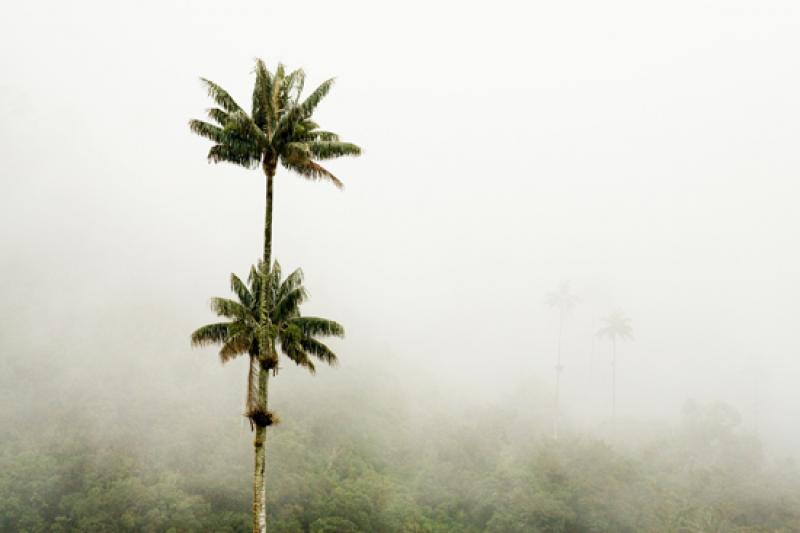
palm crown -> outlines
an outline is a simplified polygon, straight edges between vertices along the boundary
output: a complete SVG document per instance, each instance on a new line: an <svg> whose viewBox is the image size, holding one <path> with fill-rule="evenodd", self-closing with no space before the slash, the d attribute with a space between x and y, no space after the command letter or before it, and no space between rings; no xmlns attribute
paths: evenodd
<svg viewBox="0 0 800 533"><path fill-rule="evenodd" d="M318 317L301 316L300 307L308 296L303 284L302 270L298 269L281 281L281 267L276 260L270 271L261 261L258 268L251 267L247 285L236 274L231 274L231 288L237 299L221 298L211 298L211 308L216 314L229 320L206 325L193 332L191 336L192 344L196 346L215 344L222 345L218 355L223 363L243 354L250 355L250 370L248 380L247 411L251 414L255 409L258 396L257 378L259 367L276 372L278 365L276 344L287 358L310 371L315 372L314 359L334 366L338 360L333 351L317 338L328 336L344 336L344 329L338 322ZM260 320L262 311L266 313L267 321Z"/></svg>
<svg viewBox="0 0 800 533"><path fill-rule="evenodd" d="M606 324L596 332L599 337L607 337L613 340L620 339L620 340L633 339L632 330L630 319L625 316L621 311L613 311L608 316L600 319Z"/></svg>
<svg viewBox="0 0 800 533"><path fill-rule="evenodd" d="M560 283L557 291L553 291L547 294L546 303L551 307L557 308L563 312L568 312L575 306L578 301L578 297L571 292L570 283L567 281Z"/></svg>
<svg viewBox="0 0 800 533"><path fill-rule="evenodd" d="M253 91L250 115L221 87L208 79L200 78L218 107L208 109L207 113L212 122L191 119L190 127L193 132L209 139L215 143L208 152L208 160L215 163L226 162L249 168L257 168L260 164L267 175L274 174L277 163L309 179L322 179L330 181L338 187L342 186L341 181L317 162L344 156L357 156L362 150L354 144L340 141L338 135L321 129L311 118L315 109L333 86L333 78L324 82L301 101L305 76L301 68L288 73L281 63L272 74L262 60L257 59L255 69L256 78Z"/></svg>

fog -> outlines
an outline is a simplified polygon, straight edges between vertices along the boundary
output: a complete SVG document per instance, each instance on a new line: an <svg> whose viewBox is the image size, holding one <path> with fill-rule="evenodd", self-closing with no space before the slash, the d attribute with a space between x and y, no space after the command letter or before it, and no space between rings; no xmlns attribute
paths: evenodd
<svg viewBox="0 0 800 533"><path fill-rule="evenodd" d="M333 317L347 327L347 338L333 343L342 364L311 377L286 363L271 392L279 405L314 389L334 406L346 394L390 394L388 404L442 415L529 400L531 412L551 416L559 317L545 297L567 279L579 300L563 323L561 410L566 431L596 431L611 418L611 342L595 337L602 317L619 308L631 319L634 340L618 343L617 417L629 424L674 423L687 400L729 403L773 456L795 455L800 443L800 356L796 322L800 288L798 186L800 5L787 1L483 3L237 2L181 2L18 2L5 5L0 20L0 148L3 192L0 198L0 374L4 374L4 412L23 415L32 403L72 404L78 413L126 401L178 396L223 404L214 414L240 420L246 363L220 366L215 349L190 349L189 333L213 318L207 302L211 296L227 296L229 273L244 275L260 255L265 181L259 172L205 162L208 142L190 134L186 124L211 104L197 77L211 78L249 107L254 57L305 69L311 86L335 75L337 83L316 114L319 123L364 147L364 156L330 164L346 189L305 181L281 169L276 177L274 251L286 270L302 266L311 296L305 312Z"/></svg>

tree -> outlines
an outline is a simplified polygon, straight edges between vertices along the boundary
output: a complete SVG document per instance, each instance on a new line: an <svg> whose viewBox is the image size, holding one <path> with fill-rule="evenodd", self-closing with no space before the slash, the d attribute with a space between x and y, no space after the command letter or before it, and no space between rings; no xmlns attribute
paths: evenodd
<svg viewBox="0 0 800 533"><path fill-rule="evenodd" d="M189 126L193 132L214 142L208 153L208 161L214 163L225 162L251 169L261 168L266 178L266 202L264 232L263 262L268 268L272 260L272 225L273 183L278 164L310 180L328 180L341 189L342 182L318 162L340 157L360 155L361 149L354 144L341 141L336 133L323 130L311 119L316 108L332 87L333 79L326 80L301 101L305 78L304 72L300 69L287 73L285 67L279 63L274 73L268 70L263 60L256 59L254 84L250 115L221 87L208 79L200 78L216 106L206 111L211 122L191 119ZM256 435L254 441L256 469L265 464L264 447L266 428L256 424ZM266 514L261 504L261 518L254 516L254 531L265 531ZM264 327L268 326L268 317L262 313L259 319ZM258 380L265 379L269 368L263 367ZM265 362L273 361L275 357L266 357Z"/></svg>
<svg viewBox="0 0 800 533"><path fill-rule="evenodd" d="M608 338L612 341L612 418L616 418L616 344L617 340L633 340L632 329L629 319L621 311L617 310L612 312L601 320L606 324L598 330L597 336Z"/></svg>
<svg viewBox="0 0 800 533"><path fill-rule="evenodd" d="M328 180L341 189L343 182L317 162L340 157L360 155L361 149L354 144L341 141L336 133L322 130L312 119L313 112L332 87L334 80L330 79L324 82L301 102L300 98L304 87L305 73L300 69L287 74L284 66L280 63L273 74L269 71L262 60L258 58L255 69L256 78L252 98L251 114L247 114L223 88L208 79L200 78L218 107L208 109L207 114L214 123L191 119L189 125L193 132L214 142L208 153L208 161L214 163L225 162L251 169L261 168L266 178L266 201L264 251L263 261L269 266L271 259L273 180L279 163L285 168L311 180Z"/></svg>
<svg viewBox="0 0 800 533"><path fill-rule="evenodd" d="M312 372L316 371L313 359L335 366L338 357L317 337L344 336L344 328L336 322L320 317L301 317L300 306L307 298L301 269L297 269L281 282L281 267L276 261L271 270L261 261L258 267L251 267L247 285L236 274L231 274L231 288L237 299L215 298L211 300L212 311L228 320L203 326L192 333L191 340L194 346L221 344L219 355L223 363L243 354L249 355L249 366L245 413L257 430L264 431L277 420L268 408L267 393L269 371L276 375L279 367L277 346L288 359ZM265 473L266 441L257 439L254 479L253 523L254 531L266 531L265 490Z"/></svg>
<svg viewBox="0 0 800 533"><path fill-rule="evenodd" d="M558 290L549 293L546 300L547 304L552 308L557 308L559 313L559 322L557 352L556 379L556 385L554 411L553 432L553 438L558 440L560 407L560 381L563 368L561 361L561 352L564 315L570 311L574 307L577 302L577 298L571 291L569 282L565 281L560 284Z"/></svg>

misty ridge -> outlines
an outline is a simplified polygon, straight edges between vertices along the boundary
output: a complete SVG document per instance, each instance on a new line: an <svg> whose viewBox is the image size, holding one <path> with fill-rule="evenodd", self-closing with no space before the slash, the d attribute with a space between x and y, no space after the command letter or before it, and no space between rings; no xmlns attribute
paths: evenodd
<svg viewBox="0 0 800 533"><path fill-rule="evenodd" d="M306 6L184 4L19 2L0 23L0 152L3 156L0 207L0 532L204 531L293 533L800 532L799 337L795 334L800 287L798 140L800 74L795 66L800 8L789 2L677 2L668 7L624 1L554 5L367 4L311 2Z"/></svg>

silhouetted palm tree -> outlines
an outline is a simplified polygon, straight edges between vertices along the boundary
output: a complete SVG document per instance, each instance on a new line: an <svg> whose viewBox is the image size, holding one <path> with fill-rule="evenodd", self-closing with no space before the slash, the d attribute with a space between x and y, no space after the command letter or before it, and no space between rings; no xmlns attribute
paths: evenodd
<svg viewBox="0 0 800 533"><path fill-rule="evenodd" d="M557 350L556 383L554 410L553 435L554 439L558 439L559 428L560 406L560 384L563 367L561 363L561 354L563 326L564 316L574 307L577 302L577 297L571 291L569 282L565 281L560 284L558 290L549 293L546 302L552 308L557 308L559 315L559 324Z"/></svg>
<svg viewBox="0 0 800 533"><path fill-rule="evenodd" d="M314 359L334 366L338 358L326 345L319 341L319 337L344 335L344 328L336 322L322 318L301 316L300 306L308 297L302 283L302 272L298 269L281 281L281 268L276 261L270 271L262 261L257 268L252 266L246 285L235 275L231 274L231 288L237 299L213 298L210 303L213 310L227 321L209 324L198 329L191 336L192 344L198 346L221 344L219 355L223 363L243 354L250 356L245 414L256 427L263 430L274 423L273 413L268 410L267 393L269 370L276 374L278 369L278 348L291 361L314 372ZM254 475L253 526L256 531L266 530L265 491L265 477L266 440L262 440L256 448L256 466ZM261 320L264 313L269 321Z"/></svg>
<svg viewBox="0 0 800 533"><path fill-rule="evenodd" d="M633 339L632 330L629 319L620 311L613 311L608 316L600 319L606 324L598 330L597 335L600 337L605 337L611 339L612 343L612 417L615 418L616 412L616 343L618 339L621 340Z"/></svg>
<svg viewBox="0 0 800 533"><path fill-rule="evenodd" d="M338 187L342 187L341 181L318 162L340 157L360 155L361 149L354 144L341 141L336 133L323 130L311 119L314 111L333 86L333 79L325 81L301 101L306 74L300 69L289 72L279 63L274 73L270 72L262 60L258 59L255 66L255 82L249 114L220 86L208 79L201 79L210 96L219 107L210 108L207 113L211 121L191 120L189 124L193 132L214 142L208 153L208 161L214 163L225 162L248 168L261 168L265 176L266 194L263 253L262 261L267 267L271 264L272 248L273 181L279 164L307 179L329 181ZM259 464L264 465L263 444L266 437L266 427L256 424L256 434L254 442L257 469ZM270 318L262 312L258 322L266 326ZM265 522L254 527L254 531L265 531ZM259 372L266 373L270 368L263 367ZM266 301L266 295L262 295L262 300Z"/></svg>

